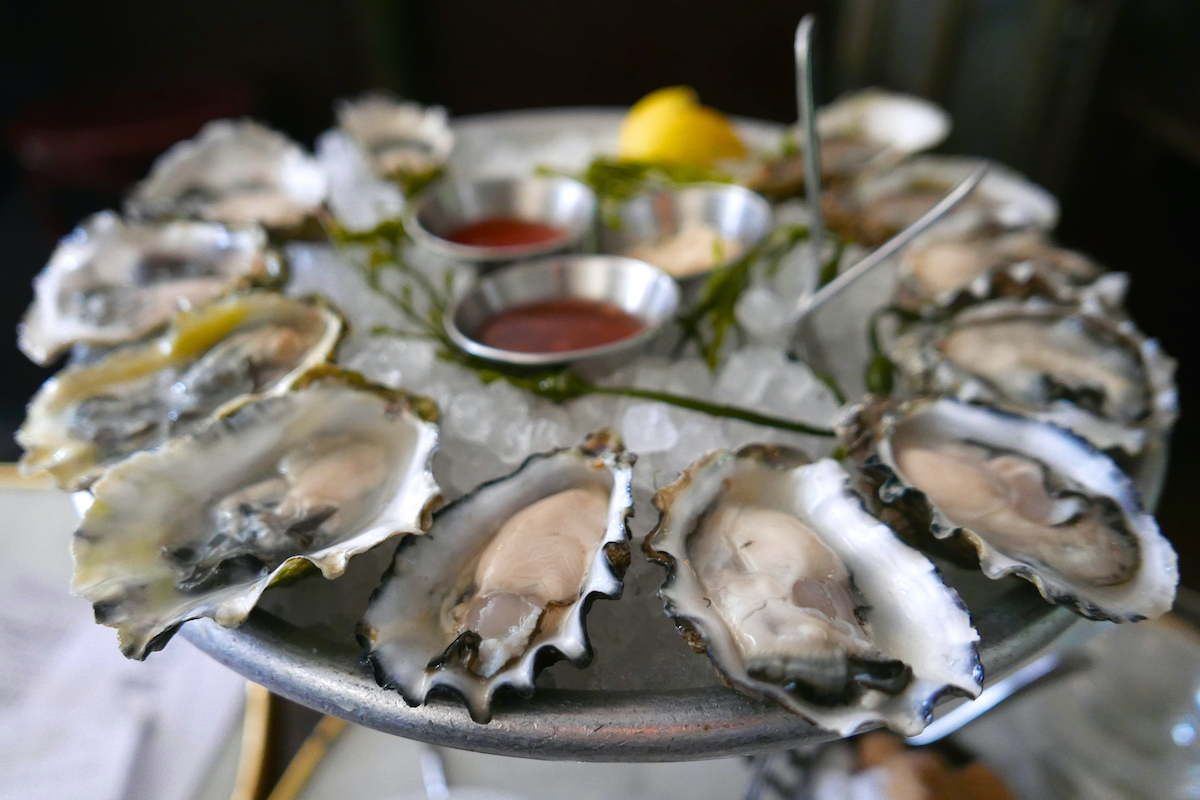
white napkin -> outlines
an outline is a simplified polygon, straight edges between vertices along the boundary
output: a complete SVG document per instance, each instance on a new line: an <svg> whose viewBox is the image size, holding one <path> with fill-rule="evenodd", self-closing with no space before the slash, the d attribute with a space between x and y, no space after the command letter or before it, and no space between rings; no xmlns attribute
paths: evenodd
<svg viewBox="0 0 1200 800"><path fill-rule="evenodd" d="M203 776L238 716L245 681L179 638L144 662L127 661L119 652L114 631L94 624L88 604L23 578L8 575L0 580L0 693L0 800L187 800L195 794Z"/></svg>

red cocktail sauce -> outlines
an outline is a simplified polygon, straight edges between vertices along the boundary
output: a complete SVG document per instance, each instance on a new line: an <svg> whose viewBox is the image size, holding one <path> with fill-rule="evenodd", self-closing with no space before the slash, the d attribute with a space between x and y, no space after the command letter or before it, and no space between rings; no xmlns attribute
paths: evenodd
<svg viewBox="0 0 1200 800"><path fill-rule="evenodd" d="M542 301L505 310L485 322L474 338L487 346L512 352L538 353L571 351L593 347L625 339L645 330L640 320L612 304L576 298L560 298Z"/></svg>
<svg viewBox="0 0 1200 800"><path fill-rule="evenodd" d="M446 238L451 241L461 244L482 247L507 247L545 243L566 237L565 231L543 223L526 221L514 218L495 217L484 219L451 231Z"/></svg>

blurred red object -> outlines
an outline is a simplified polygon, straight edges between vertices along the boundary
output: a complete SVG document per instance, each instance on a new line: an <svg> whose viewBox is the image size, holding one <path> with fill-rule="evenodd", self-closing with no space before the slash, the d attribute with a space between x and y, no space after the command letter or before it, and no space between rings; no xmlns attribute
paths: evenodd
<svg viewBox="0 0 1200 800"><path fill-rule="evenodd" d="M192 137L207 120L246 115L255 109L256 99L252 88L240 83L196 83L172 86L128 87L82 93L36 104L16 116L8 129L8 141L22 170L37 213L52 235L61 236L85 213L116 204L128 188L145 173L153 159L177 141Z"/></svg>

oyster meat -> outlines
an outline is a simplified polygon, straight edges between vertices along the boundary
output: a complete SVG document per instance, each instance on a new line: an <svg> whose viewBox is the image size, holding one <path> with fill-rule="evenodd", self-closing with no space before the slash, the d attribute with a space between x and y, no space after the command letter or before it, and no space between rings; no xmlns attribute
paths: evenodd
<svg viewBox="0 0 1200 800"><path fill-rule="evenodd" d="M486 484L436 514L427 536L404 539L360 626L360 635L381 686L396 688L411 705L421 704L437 686L453 689L465 699L473 720L488 722L494 693L505 685L525 695L532 693L537 670L550 659L561 658L583 667L592 657L582 618L595 597L618 598L629 557L627 519L632 513L631 481L633 457L624 453L616 436L603 430L579 447L531 457L516 473Z"/></svg>
<svg viewBox="0 0 1200 800"><path fill-rule="evenodd" d="M1086 256L1053 245L1042 231L1018 231L993 235L987 230L966 236L930 237L906 249L900 260L901 285L898 291L899 302L904 306L918 308L928 303L949 306L965 295L970 299L986 299L995 294L1042 295L1061 300L1073 300L1081 294L1080 290L1096 281L1101 275L1101 269Z"/></svg>
<svg viewBox="0 0 1200 800"><path fill-rule="evenodd" d="M74 537L74 593L93 602L97 621L118 629L121 649L130 658L140 659L164 645L184 621L208 616L227 628L241 624L268 586L316 566L328 580L342 575L350 558L402 533L420 533L427 525L430 508L441 498L428 466L438 439L431 404L364 383L356 374L329 371L290 393L254 399L153 451L139 453L110 469L92 488L94 499Z"/></svg>
<svg viewBox="0 0 1200 800"><path fill-rule="evenodd" d="M270 292L244 292L178 315L162 336L117 348L92 363L70 366L45 383L32 400L17 440L26 450L19 466L26 475L48 470L64 489L84 489L106 466L138 450L150 448L197 425L224 405L258 394L286 391L301 375L330 358L343 330L340 317L323 304L287 299Z"/></svg>
<svg viewBox="0 0 1200 800"><path fill-rule="evenodd" d="M257 226L229 229L217 223L180 221L157 224L125 223L113 212L101 212L85 220L75 231L60 242L45 268L34 280L35 298L19 327L18 347L34 362L44 366L74 344L109 345L134 341L164 324L178 309L200 305L242 286L277 277L281 269L277 258L266 250L266 234Z"/></svg>
<svg viewBox="0 0 1200 800"><path fill-rule="evenodd" d="M874 456L893 476L880 488L880 500L892 504L908 491L920 492L932 513L932 533L941 539L962 533L978 551L982 571L992 579L1015 573L1033 582L1046 599L1094 619L1130 621L1160 616L1171 608L1178 579L1175 553L1150 515L1142 510L1132 483L1111 459L1068 431L1053 424L947 399L919 400L878 411L854 411L860 419L873 419Z"/></svg>
<svg viewBox="0 0 1200 800"><path fill-rule="evenodd" d="M975 647L978 636L956 593L944 584L933 565L870 515L849 487L849 475L830 458L813 463L796 451L752 444L738 452L717 451L688 468L677 482L659 491L654 500L663 515L645 544L646 554L669 569L660 594L667 610L694 649L708 653L724 680L752 696L769 697L827 729L846 735L877 721L910 735L925 727L937 697L948 692L974 696L981 690L982 673Z"/></svg>
<svg viewBox="0 0 1200 800"><path fill-rule="evenodd" d="M136 186L126 204L127 213L137 219L198 219L233 224L259 223L270 229L294 229L300 227L319 210L326 196L326 177L314 159L284 135L251 120L218 120L207 123L193 139L176 143L155 162L148 177Z"/></svg>

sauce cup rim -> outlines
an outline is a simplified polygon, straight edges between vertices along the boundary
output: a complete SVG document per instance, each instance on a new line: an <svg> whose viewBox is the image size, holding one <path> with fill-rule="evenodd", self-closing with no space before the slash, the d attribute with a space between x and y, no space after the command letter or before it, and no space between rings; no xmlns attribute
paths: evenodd
<svg viewBox="0 0 1200 800"><path fill-rule="evenodd" d="M440 255L463 261L484 262L523 259L546 254L577 244L591 231L598 202L594 191L585 183L569 176L550 176L502 177L441 178L422 190L409 204L403 215L404 228L418 244ZM421 220L422 213L434 202L438 192L449 185L532 184L571 184L581 188L590 207L585 224L563 229L563 235L541 242L518 245L484 246L463 244L444 238L426 227ZM549 220L529 220L545 223ZM489 217L482 217L474 222L481 221Z"/></svg>
<svg viewBox="0 0 1200 800"><path fill-rule="evenodd" d="M645 189L621 202L617 209L618 213L628 205L661 195L678 195L694 190L718 191L746 196L765 213L767 225L764 231L751 241L745 243L747 248L755 247L769 236L773 226L774 213L770 201L762 194L750 188L737 183L720 181L700 181L692 183L674 186L658 186ZM683 284L692 284L700 282L712 275L715 271L728 267L742 257L744 253L736 257L727 259L706 269L686 275L677 276L667 272L674 280ZM608 224L602 219L599 224L603 226ZM621 252L613 255L623 255Z"/></svg>
<svg viewBox="0 0 1200 800"><path fill-rule="evenodd" d="M453 299L443 315L443 327L451 341L466 353L489 361L525 367L548 367L595 360L635 350L657 336L664 326L673 320L678 307L680 296L677 282L666 272L646 262L627 256L608 254L584 254L552 256L515 263L501 268L475 280L470 287ZM493 283L517 272L534 273L548 270L575 262L596 260L628 264L650 272L656 281L665 281L672 293L667 312L656 322L639 316L625 307L622 311L638 318L644 325L643 329L628 337L596 346L567 351L535 352L510 351L486 345L472 338L459 327L457 318L462 307L473 295L483 291L485 284ZM533 301L570 298L595 300L577 295L550 293Z"/></svg>

